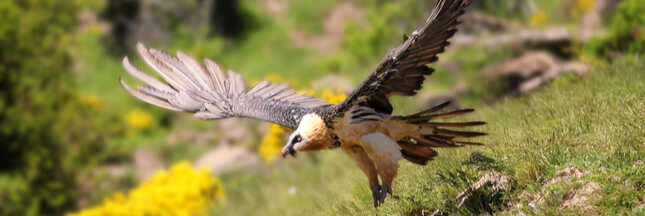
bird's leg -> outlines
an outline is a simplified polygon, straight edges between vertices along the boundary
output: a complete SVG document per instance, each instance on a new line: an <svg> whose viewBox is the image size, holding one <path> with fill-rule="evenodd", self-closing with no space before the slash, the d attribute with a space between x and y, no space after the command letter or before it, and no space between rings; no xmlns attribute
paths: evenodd
<svg viewBox="0 0 645 216"><path fill-rule="evenodd" d="M372 191L372 195L374 203L374 207L378 207L379 203L379 199L381 196L381 187L378 181L378 174L375 165L366 153L362 147L357 145L352 146L343 148L343 149L354 161L358 165L368 178L369 186L370 190Z"/></svg>
<svg viewBox="0 0 645 216"><path fill-rule="evenodd" d="M381 191L380 193L381 188L380 185L376 184L376 185L370 187L370 188L372 192L372 196L374 204L375 209L376 208L382 203L384 202L380 201L379 202L381 195Z"/></svg>
<svg viewBox="0 0 645 216"><path fill-rule="evenodd" d="M393 192L392 190L391 185L398 172L399 165L397 161L403 158L400 151L400 146L386 135L377 132L363 136L361 139L361 145L376 167L382 183L380 187L379 202L383 203L389 192L391 196Z"/></svg>

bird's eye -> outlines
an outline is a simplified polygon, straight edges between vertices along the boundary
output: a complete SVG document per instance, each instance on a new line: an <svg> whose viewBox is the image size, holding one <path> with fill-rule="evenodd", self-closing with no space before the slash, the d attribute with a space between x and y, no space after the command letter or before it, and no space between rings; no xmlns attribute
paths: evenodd
<svg viewBox="0 0 645 216"><path fill-rule="evenodd" d="M302 137L300 135L296 135L296 137L294 137L294 141L297 142L301 142L302 141Z"/></svg>

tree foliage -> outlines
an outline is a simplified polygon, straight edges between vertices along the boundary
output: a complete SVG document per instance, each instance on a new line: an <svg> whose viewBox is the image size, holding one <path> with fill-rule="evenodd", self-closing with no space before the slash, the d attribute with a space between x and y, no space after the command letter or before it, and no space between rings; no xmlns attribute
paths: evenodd
<svg viewBox="0 0 645 216"><path fill-rule="evenodd" d="M77 192L75 180L79 164L89 164L93 154L102 144L102 134L96 125L86 119L97 114L88 106L83 103L83 98L71 90L73 83L72 70L73 62L68 51L72 40L69 32L73 32L76 22L76 15L82 7L80 1L62 1L10 0L0 2L0 13L4 24L0 26L0 95L0 120L3 126L0 132L0 201L0 215L40 215L59 214L74 206L74 199Z"/></svg>

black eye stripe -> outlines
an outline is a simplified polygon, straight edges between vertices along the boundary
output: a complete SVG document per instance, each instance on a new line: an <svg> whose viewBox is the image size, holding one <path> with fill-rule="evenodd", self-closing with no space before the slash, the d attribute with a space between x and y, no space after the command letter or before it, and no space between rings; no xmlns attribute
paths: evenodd
<svg viewBox="0 0 645 216"><path fill-rule="evenodd" d="M302 139L300 135L297 135L295 139L297 141L295 142L300 142Z"/></svg>

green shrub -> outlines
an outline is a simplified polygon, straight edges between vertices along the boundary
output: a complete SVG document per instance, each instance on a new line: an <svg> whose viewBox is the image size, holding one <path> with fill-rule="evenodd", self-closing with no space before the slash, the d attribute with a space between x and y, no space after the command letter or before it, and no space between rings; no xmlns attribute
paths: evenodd
<svg viewBox="0 0 645 216"><path fill-rule="evenodd" d="M641 53L645 51L645 12L645 4L640 0L625 0L618 5L616 13L613 18L608 32L606 36L592 39L589 43L589 47L592 53L599 56L613 56L612 52L618 52Z"/></svg>
<svg viewBox="0 0 645 216"><path fill-rule="evenodd" d="M3 126L0 132L0 196L0 215L44 215L59 214L75 206L77 172L83 167L93 163L94 154L103 148L106 135L100 128L100 122L95 121L90 117L101 116L82 96L72 90L74 83L72 71L73 60L67 52L72 43L70 34L76 27L76 16L83 6L79 1L27 1L0 1L0 13L5 24L0 25L0 95L0 120Z"/></svg>

